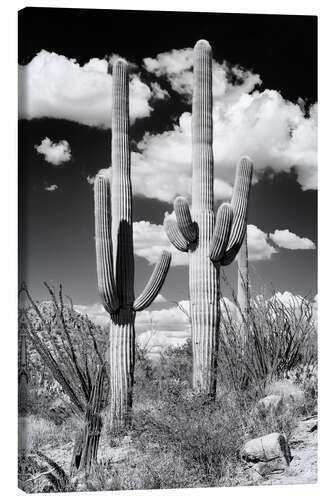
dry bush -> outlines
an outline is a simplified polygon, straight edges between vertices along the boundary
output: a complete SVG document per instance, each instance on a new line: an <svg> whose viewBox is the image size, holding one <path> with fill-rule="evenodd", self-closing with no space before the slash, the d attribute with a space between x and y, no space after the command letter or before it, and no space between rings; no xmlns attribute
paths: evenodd
<svg viewBox="0 0 333 500"><path fill-rule="evenodd" d="M266 384L274 380L285 377L289 373L296 370L306 370L317 363L317 335L311 303L304 299L298 304L294 303L287 306L276 297L269 301L260 296L251 300L248 314L242 317L244 337L240 335L240 322L229 313L225 304L226 314L221 315L221 325L218 364L219 377L222 384L228 384L236 390L243 390L252 387L257 387L257 396L264 396Z"/></svg>

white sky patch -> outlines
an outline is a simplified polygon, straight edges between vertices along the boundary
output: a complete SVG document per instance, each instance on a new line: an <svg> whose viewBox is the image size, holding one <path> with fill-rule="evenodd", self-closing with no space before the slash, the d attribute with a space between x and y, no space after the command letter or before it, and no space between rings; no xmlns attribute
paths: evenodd
<svg viewBox="0 0 333 500"><path fill-rule="evenodd" d="M30 119L43 117L64 119L90 126L106 128L110 127L112 76L107 73L108 61L94 58L82 66L74 59L69 59L62 55L42 50L27 65L19 66L18 80L19 84L19 118ZM137 119L149 116L151 112L149 101L152 96L152 90L133 73L130 77L129 91L130 97L130 118L132 122Z"/></svg>
<svg viewBox="0 0 333 500"><path fill-rule="evenodd" d="M35 148L39 154L43 155L46 162L50 163L57 166L69 161L71 158L71 149L69 144L67 140L62 140L57 143L52 141L46 136L42 141L40 145L35 145Z"/></svg>
<svg viewBox="0 0 333 500"><path fill-rule="evenodd" d="M277 245L282 248L293 250L311 250L316 248L315 244L308 238L304 237L300 237L286 229L284 230L277 230L277 228L274 232L269 234L270 239Z"/></svg>
<svg viewBox="0 0 333 500"><path fill-rule="evenodd" d="M46 191L52 192L58 189L58 185L54 184L47 186L44 188Z"/></svg>
<svg viewBox="0 0 333 500"><path fill-rule="evenodd" d="M172 254L171 266L184 265L188 265L188 257L187 253L180 252L171 245L166 235L163 225L153 224L147 221L141 221L139 222L133 222L133 229L134 252L137 256L145 258L150 264L155 264L158 260L163 250L169 250Z"/></svg>
<svg viewBox="0 0 333 500"><path fill-rule="evenodd" d="M273 246L269 244L268 235L256 226L250 223L247 227L248 256L249 261L254 261L269 260L277 251Z"/></svg>

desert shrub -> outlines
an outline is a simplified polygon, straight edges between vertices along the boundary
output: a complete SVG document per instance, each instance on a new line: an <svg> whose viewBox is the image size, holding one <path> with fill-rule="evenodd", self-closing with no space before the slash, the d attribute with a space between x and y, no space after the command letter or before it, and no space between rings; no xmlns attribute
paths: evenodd
<svg viewBox="0 0 333 500"><path fill-rule="evenodd" d="M304 298L300 304L291 304L287 306L276 297L269 301L260 296L251 300L248 314L243 319L245 324L244 333L244 339L240 334L240 321L232 317L225 305L226 314L221 315L221 325L218 360L219 379L221 383L228 384L237 390L241 390L256 387L258 396L264 396L266 384L273 380L285 377L287 373L297 370L304 370L316 364L317 356L316 327L312 315L312 305Z"/></svg>
<svg viewBox="0 0 333 500"><path fill-rule="evenodd" d="M18 475L20 488L27 493L32 493L65 492L75 491L70 478L59 464L46 455L40 452L33 453L28 453L21 456L19 462Z"/></svg>
<svg viewBox="0 0 333 500"><path fill-rule="evenodd" d="M80 427L82 425L80 420L75 416L67 418L61 425L57 425L49 419L34 415L29 415L24 417L19 417L19 445L21 445L29 451L39 451L46 446L51 446L55 447L64 445L73 441L73 437Z"/></svg>
<svg viewBox="0 0 333 500"><path fill-rule="evenodd" d="M170 391L169 396L152 412L138 412L135 419L135 433L137 445L141 451L146 453L158 449L158 454L166 454L171 453L181 461L192 478L196 478L196 484L215 485L223 476L228 463L237 461L237 452L242 434L239 430L243 424L241 415L235 406L234 402L213 402L205 397L192 395L185 391ZM163 483L167 480L162 477L159 482Z"/></svg>
<svg viewBox="0 0 333 500"><path fill-rule="evenodd" d="M71 305L67 306L64 302L62 288L60 284L58 296L45 282L51 300L39 303L32 298L26 286L22 285L20 296L23 301L19 313L20 322L19 323L20 329L24 329L28 339L28 349L29 401L31 401L35 391L39 401L43 400L44 406L35 408L39 414L48 408L55 398L61 397L70 410L80 415L84 414L92 388L97 366L103 365L106 347L106 338L102 330L94 325L87 317L76 312ZM107 387L105 387L104 399L107 404Z"/></svg>

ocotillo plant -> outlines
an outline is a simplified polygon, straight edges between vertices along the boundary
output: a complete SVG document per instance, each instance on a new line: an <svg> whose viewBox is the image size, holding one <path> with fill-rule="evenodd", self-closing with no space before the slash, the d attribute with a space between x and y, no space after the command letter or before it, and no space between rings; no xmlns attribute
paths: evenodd
<svg viewBox="0 0 333 500"><path fill-rule="evenodd" d="M252 176L252 162L245 156L238 163L231 204L223 203L217 211L216 220L213 209L214 199L213 190L214 168L212 143L213 139L212 98L212 60L211 47L207 41L201 39L194 48L194 82L192 120L192 216L187 200L181 197L176 198L174 206L177 222L167 217L165 224L167 235L177 249L189 252L189 283L193 354L193 389L215 397L216 391L216 363L220 317L219 301L220 295L219 269L221 265L228 265L234 260L241 245L245 234L249 190Z"/></svg>
<svg viewBox="0 0 333 500"><path fill-rule="evenodd" d="M242 338L245 339L246 335L246 330L248 321L248 317L250 301L249 278L248 257L247 234L245 231L245 236L237 257L237 266L238 270L237 283L237 294L238 316L240 324L240 333Z"/></svg>
<svg viewBox="0 0 333 500"><path fill-rule="evenodd" d="M150 305L160 291L168 271L171 259L171 252L164 251L141 295L134 301L134 265L132 215L132 192L130 171L128 75L127 63L120 59L115 64L113 69L112 116L112 162L111 175L97 175L94 183L95 203L95 232L98 284L100 293L105 309L110 315L110 382L111 404L110 424L113 429L125 427L131 422L131 416L134 364L134 349L135 335L134 324L136 312L144 309Z"/></svg>

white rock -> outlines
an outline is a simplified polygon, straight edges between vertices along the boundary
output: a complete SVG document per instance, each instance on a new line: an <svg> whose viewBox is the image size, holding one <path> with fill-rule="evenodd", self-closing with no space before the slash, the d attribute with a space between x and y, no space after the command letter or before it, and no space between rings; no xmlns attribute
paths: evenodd
<svg viewBox="0 0 333 500"><path fill-rule="evenodd" d="M276 459L283 456L288 466L291 460L290 449L285 436L276 432L256 438L249 441L244 445L240 452L240 456L247 461L258 462L265 462Z"/></svg>
<svg viewBox="0 0 333 500"><path fill-rule="evenodd" d="M278 412L281 410L283 403L283 399L281 395L279 395L271 394L259 400L257 405L259 409L261 409L265 411L266 412L271 411Z"/></svg>

